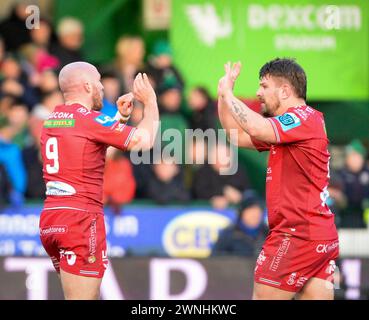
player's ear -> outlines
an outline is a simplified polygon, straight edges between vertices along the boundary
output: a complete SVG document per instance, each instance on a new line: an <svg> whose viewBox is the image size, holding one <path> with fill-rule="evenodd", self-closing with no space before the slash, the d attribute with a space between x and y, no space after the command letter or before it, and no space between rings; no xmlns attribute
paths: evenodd
<svg viewBox="0 0 369 320"><path fill-rule="evenodd" d="M86 92L91 93L92 91L92 87L90 83L89 82L85 82L84 85L84 90L85 88Z"/></svg>
<svg viewBox="0 0 369 320"><path fill-rule="evenodd" d="M280 98L283 99L288 99L292 93L291 88L288 84L282 84L280 88Z"/></svg>

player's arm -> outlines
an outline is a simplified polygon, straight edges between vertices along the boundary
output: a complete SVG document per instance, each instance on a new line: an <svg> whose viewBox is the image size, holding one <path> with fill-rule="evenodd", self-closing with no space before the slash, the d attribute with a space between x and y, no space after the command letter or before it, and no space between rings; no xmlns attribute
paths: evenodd
<svg viewBox="0 0 369 320"><path fill-rule="evenodd" d="M254 139L264 142L273 144L277 142L276 136L270 121L251 109L245 104L234 96L233 91L234 83L240 72L241 64L238 62L231 67L229 62L225 66L225 76L220 79L218 87L218 95L222 100L224 105L232 115L234 120L238 123L239 127L243 129L248 135Z"/></svg>
<svg viewBox="0 0 369 320"><path fill-rule="evenodd" d="M136 77L134 81L133 88L133 95L135 99L141 102L144 106L144 111L143 118L137 126L129 143L126 150L148 150L152 148L156 137L159 125L159 114L156 95L152 87L146 74L144 72L143 74L139 73Z"/></svg>
<svg viewBox="0 0 369 320"><path fill-rule="evenodd" d="M249 136L257 140L273 144L277 142L276 136L270 121L251 109L245 104L234 96L232 92L226 93L225 102L233 117L243 129L247 132Z"/></svg>
<svg viewBox="0 0 369 320"><path fill-rule="evenodd" d="M218 99L218 113L221 124L224 129L225 129L228 140L235 145L242 147L251 149L255 149L255 147L251 140L251 138L247 132L243 129L233 117L232 113L229 110L228 106L227 106L223 97L219 96ZM237 140L231 133L232 129L236 130L237 136Z"/></svg>

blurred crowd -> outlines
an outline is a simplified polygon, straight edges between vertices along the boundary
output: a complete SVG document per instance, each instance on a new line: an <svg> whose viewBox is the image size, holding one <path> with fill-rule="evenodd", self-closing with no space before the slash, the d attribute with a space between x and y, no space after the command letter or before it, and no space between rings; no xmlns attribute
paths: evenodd
<svg viewBox="0 0 369 320"><path fill-rule="evenodd" d="M38 29L27 29L25 25L25 5L17 4L9 16L0 23L0 204L20 207L27 201L39 201L45 198L45 188L43 180L39 146L43 121L47 119L55 106L64 102L58 87L58 73L63 66L71 62L83 60L88 61L81 51L84 39L84 27L81 21L73 17L63 17L56 26L50 21L42 18ZM236 205L239 209L239 218L234 226L225 233L223 238L238 237L240 232L256 240L265 227L265 207L249 182L247 169L241 163L234 175L222 175L221 171L231 159L230 146L221 142L209 145L207 141L193 140L183 142L183 154L188 164L181 164L171 155L156 164L133 164L128 155L114 148L108 148L107 153L104 189L104 203L112 207L115 213L119 213L124 205L135 199L149 199L159 204L167 204L175 202L186 203L195 200L208 200L215 209L222 209ZM139 36L125 35L116 40L115 55L109 63L98 65L104 87L103 113L114 117L117 111L115 101L121 95L132 90L133 80L138 72L146 72L157 94L161 124L161 133L173 127L181 133L182 139L186 139L185 129L219 129L216 104L205 87L187 88L183 76L173 63L173 53L169 43L159 39L148 52L144 40ZM369 217L369 170L366 150L362 142L354 140L345 149L345 165L331 172L330 204L337 215L338 227L366 228ZM142 119L143 107L137 104L128 123L134 126ZM222 252L224 244L216 245L217 252ZM243 217L243 210L250 214Z"/></svg>
<svg viewBox="0 0 369 320"><path fill-rule="evenodd" d="M191 88L185 97L185 85L182 75L172 62L172 50L168 42L164 40L157 41L148 55L146 51L145 43L140 36L125 35L119 38L116 43L114 57L107 63L97 66L101 74L104 87L104 98L102 112L113 118L117 112L116 101L119 96L132 90L133 80L138 72L146 72L157 94L161 123L161 135L168 129L174 128L180 133L183 159L178 159L178 155L170 156L153 164L133 164L128 155L114 148L108 148L107 153L104 192L104 203L111 206L115 212L120 212L121 207L135 199L149 199L161 204L177 202L186 203L194 199L210 201L215 208L222 209L240 201L242 192L250 187L245 169L240 167L235 175L221 176L220 171L230 160L231 153L228 145L216 142L209 146L207 140L186 140L185 129L198 129L205 130L218 128L216 105L206 89L202 87ZM38 29L27 29L25 22L27 17L26 6L18 3L10 15L0 23L0 184L0 202L16 207L21 207L26 200L44 200L45 188L42 177L42 164L40 160L40 134L44 120L48 118L56 105L64 103L58 87L58 73L64 65L75 61L86 60L81 49L84 41L84 26L81 21L73 17L64 17L55 25L42 17ZM128 124L136 126L143 116L143 107L137 104ZM207 163L208 158L212 158L212 164ZM162 144L162 149L171 142ZM194 165L185 165L186 160Z"/></svg>

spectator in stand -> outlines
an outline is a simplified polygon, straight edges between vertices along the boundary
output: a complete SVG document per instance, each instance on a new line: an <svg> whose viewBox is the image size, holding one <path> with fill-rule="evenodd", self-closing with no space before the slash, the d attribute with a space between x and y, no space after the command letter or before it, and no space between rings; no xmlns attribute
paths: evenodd
<svg viewBox="0 0 369 320"><path fill-rule="evenodd" d="M155 178L153 178L153 171L149 164L145 164L142 163L138 164L132 164L133 168L133 174L135 178L136 184L136 191L135 198L138 199L145 199L149 198L148 185L148 184L150 180ZM150 151L144 151L147 152L149 156L150 155L151 155Z"/></svg>
<svg viewBox="0 0 369 320"><path fill-rule="evenodd" d="M103 106L101 112L113 118L115 117L118 111L116 104L118 97L123 93L119 79L116 74L112 71L106 71L101 73L101 81L104 87L104 91Z"/></svg>
<svg viewBox="0 0 369 320"><path fill-rule="evenodd" d="M175 84L170 84L157 90L159 103L159 110L161 114L180 114L183 96L182 95L182 88L179 86Z"/></svg>
<svg viewBox="0 0 369 320"><path fill-rule="evenodd" d="M150 74L156 84L157 90L170 86L176 86L182 90L184 87L184 83L183 78L177 68L173 64L172 57L173 55L172 50L168 42L164 40L160 40L155 43L152 51L152 55L150 56L146 70L147 73Z"/></svg>
<svg viewBox="0 0 369 320"><path fill-rule="evenodd" d="M187 149L185 154L186 158L186 165L184 166L185 176L185 183L186 187L190 190L194 182L194 178L197 171L204 166L207 161L208 157L208 144L205 139L197 138L196 139L196 135L193 139L188 138L186 143Z"/></svg>
<svg viewBox="0 0 369 320"><path fill-rule="evenodd" d="M84 27L81 21L75 18L71 17L63 17L59 22L57 28L57 38L58 40L51 44L50 48L50 52L52 55L57 57L60 63L59 68L60 69L67 64L78 61L84 60L82 54L81 49L84 39Z"/></svg>
<svg viewBox="0 0 369 320"><path fill-rule="evenodd" d="M266 226L264 223L264 205L261 199L252 189L243 192L242 199L237 209L238 214L236 222L220 232L218 239L212 249L212 256L225 256L229 255L254 257L258 254L266 237L268 231Z"/></svg>
<svg viewBox="0 0 369 320"><path fill-rule="evenodd" d="M208 129L217 129L216 120L217 118L215 104L206 88L202 87L195 87L190 91L188 101L188 105L191 111L191 116L190 121L192 129L200 129L204 131Z"/></svg>
<svg viewBox="0 0 369 320"><path fill-rule="evenodd" d="M27 177L22 157L21 150L25 141L25 129L28 119L28 112L26 106L16 103L4 112L0 112L0 164L4 167L10 183L9 201L12 206L19 207L24 203L24 196L26 189Z"/></svg>
<svg viewBox="0 0 369 320"><path fill-rule="evenodd" d="M27 43L31 42L30 31L26 26L26 20L29 14L27 13L26 9L29 4L24 1L15 4L11 11L10 16L0 23L0 35L4 39L5 45L8 51L15 53L21 46Z"/></svg>
<svg viewBox="0 0 369 320"><path fill-rule="evenodd" d="M6 55L6 50L4 41L2 37L0 35L0 66L1 66L4 59Z"/></svg>
<svg viewBox="0 0 369 320"><path fill-rule="evenodd" d="M39 28L35 28L31 29L30 33L32 41L32 44L38 48L38 53L37 59L38 61L37 66L39 73L46 69L50 68L55 69L60 66L60 62L58 58L50 53L51 44L57 40L55 33L51 24L47 19L41 18L39 24Z"/></svg>
<svg viewBox="0 0 369 320"><path fill-rule="evenodd" d="M14 96L7 94L5 94L0 91L0 126L4 126L4 124L7 124L7 119L6 115L9 111L13 105L16 101L16 99Z"/></svg>
<svg viewBox="0 0 369 320"><path fill-rule="evenodd" d="M142 38L138 36L122 36L118 41L116 45L116 56L115 67L118 71L118 76L121 82L122 88L124 92L131 91L134 79L136 75L139 71L144 69L145 44Z"/></svg>
<svg viewBox="0 0 369 320"><path fill-rule="evenodd" d="M355 139L346 146L346 150L345 166L339 173L343 182L344 190L347 200L347 206L345 211L342 216L341 227L346 228L366 228L367 226L364 217L364 212L369 206L369 168L365 162L367 151L360 140Z"/></svg>
<svg viewBox="0 0 369 320"><path fill-rule="evenodd" d="M122 206L132 201L135 195L136 183L133 173L132 165L129 159L119 150L110 146L107 151L104 177L103 194L103 203L111 207L114 214L120 214Z"/></svg>
<svg viewBox="0 0 369 320"><path fill-rule="evenodd" d="M48 93L57 90L59 90L58 83L58 79L55 70L51 69L47 69L40 73L40 74L38 86L35 89L37 95L38 103L41 102L43 96Z"/></svg>
<svg viewBox="0 0 369 320"><path fill-rule="evenodd" d="M39 146L35 145L35 142L32 141L32 144L25 146L22 151L22 156L27 176L27 181L25 193L25 199L32 199L36 200L45 199L45 195L46 189L42 173L42 163Z"/></svg>
<svg viewBox="0 0 369 320"><path fill-rule="evenodd" d="M335 215L335 223L338 228L340 228L342 223L342 215L344 211L347 206L347 200L344 191L343 183L341 177L334 172L332 170L330 173L330 181L328 187L329 196L327 199L327 204Z"/></svg>
<svg viewBox="0 0 369 320"><path fill-rule="evenodd" d="M17 60L13 55L9 54L5 54L2 59L0 67L1 80L2 82L7 79L14 79L18 80L21 78L22 74L22 70L20 65Z"/></svg>
<svg viewBox="0 0 369 320"><path fill-rule="evenodd" d="M60 91L56 89L48 92L43 93L40 103L35 106L30 115L29 124L29 128L31 135L38 146L39 146L41 132L43 125L44 121L48 119L48 118L54 110L55 106L63 104L63 99L62 95Z"/></svg>
<svg viewBox="0 0 369 320"><path fill-rule="evenodd" d="M9 55L4 58L2 63L0 67L0 94L5 97L6 95L14 97L21 101L22 103L26 104L29 111L38 101L37 95L35 89L30 86L27 76L23 73L20 65L16 59L13 56Z"/></svg>
<svg viewBox="0 0 369 320"><path fill-rule="evenodd" d="M139 164L132 163L133 167L133 170L136 182L136 193L135 197L139 199L144 199L149 198L148 193L148 181L153 178L153 172L151 166L148 164L139 163ZM135 107L131 113L131 117L128 124L132 126L136 126L140 122L143 117L144 110L142 104L135 104ZM139 155L144 159L147 157L151 157L148 159L152 159L152 150L147 150L149 151L139 152Z"/></svg>
<svg viewBox="0 0 369 320"><path fill-rule="evenodd" d="M2 207L5 207L8 201L9 194L8 191L8 185L9 183L5 168L4 167L4 166L0 164L0 209L1 211Z"/></svg>
<svg viewBox="0 0 369 320"><path fill-rule="evenodd" d="M15 102L11 107L8 112L5 116L6 118L6 122L1 131L3 136L5 140L10 141L15 144L22 150L25 145L28 134L28 128L29 114L26 106L20 102Z"/></svg>
<svg viewBox="0 0 369 320"><path fill-rule="evenodd" d="M21 59L20 63L24 72L27 76L29 84L34 88L39 86L42 72L49 69L56 69L59 65L59 60L55 57L51 55L44 49L32 43L30 43L21 47L19 51L20 53Z"/></svg>
<svg viewBox="0 0 369 320"><path fill-rule="evenodd" d="M56 37L53 30L51 23L47 20L43 18L41 18L39 22L39 28L34 28L30 30L30 34L32 42L32 43L48 52L50 48L51 42L56 40Z"/></svg>
<svg viewBox="0 0 369 320"><path fill-rule="evenodd" d="M161 133L162 137L165 133L169 134L169 130L173 130L174 129L181 134L182 153L186 152L185 151L186 130L189 126L185 117L181 114L182 97L182 93L181 88L176 85L168 85L167 87L161 88L158 92L158 101L159 111L161 115ZM163 141L162 146L164 146L171 142L168 141Z"/></svg>
<svg viewBox="0 0 369 320"><path fill-rule="evenodd" d="M153 164L152 167L153 174L151 178L147 182L148 187L147 188L148 197L159 204L167 204L178 201L181 202L185 202L189 200L190 196L189 192L185 189L183 169L180 165L176 163L176 158L168 156L163 158L161 162L157 164Z"/></svg>
<svg viewBox="0 0 369 320"><path fill-rule="evenodd" d="M227 207L231 204L235 204L239 203L242 197L242 192L249 187L248 180L246 173L240 165L235 174L221 174L221 169L225 170L231 166L232 157L229 146L219 143L216 145L211 147L209 154L209 158L208 163L204 164L199 170L195 172L192 188L192 192L195 199L203 199L210 200L212 206L216 209L223 209Z"/></svg>

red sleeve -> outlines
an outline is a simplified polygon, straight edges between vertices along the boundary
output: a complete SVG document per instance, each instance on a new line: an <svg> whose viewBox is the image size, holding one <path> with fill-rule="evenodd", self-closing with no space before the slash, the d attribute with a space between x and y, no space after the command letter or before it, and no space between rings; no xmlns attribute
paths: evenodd
<svg viewBox="0 0 369 320"><path fill-rule="evenodd" d="M252 142L256 149L260 152L265 151L269 151L271 146L271 144L258 140L252 137L250 137Z"/></svg>
<svg viewBox="0 0 369 320"><path fill-rule="evenodd" d="M115 147L122 150L126 150L136 128L123 124L122 124L106 115L102 114L90 118L88 132L89 132L89 136L92 140L111 146Z"/></svg>
<svg viewBox="0 0 369 320"><path fill-rule="evenodd" d="M268 118L272 125L277 140L276 144L287 143L291 143L310 139L310 138L314 137L316 129L314 129L315 123L313 115L304 118L292 111L288 111L282 115L271 118Z"/></svg>

